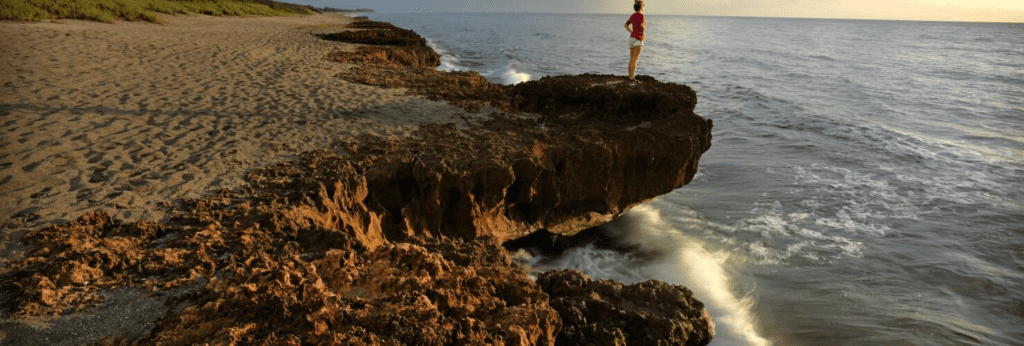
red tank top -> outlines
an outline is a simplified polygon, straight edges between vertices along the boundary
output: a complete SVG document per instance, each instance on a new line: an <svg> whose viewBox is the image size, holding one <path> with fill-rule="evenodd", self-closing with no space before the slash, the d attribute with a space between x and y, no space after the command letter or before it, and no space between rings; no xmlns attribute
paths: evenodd
<svg viewBox="0 0 1024 346"><path fill-rule="evenodd" d="M630 22L632 22L632 32L631 37L642 41L643 39L644 29L643 25L645 18L643 14L639 13L634 13L630 18Z"/></svg>

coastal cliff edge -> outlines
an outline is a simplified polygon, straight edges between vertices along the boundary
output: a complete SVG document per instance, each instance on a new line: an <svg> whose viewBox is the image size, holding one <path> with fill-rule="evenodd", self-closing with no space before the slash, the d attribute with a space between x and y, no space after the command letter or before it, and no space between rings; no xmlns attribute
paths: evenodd
<svg viewBox="0 0 1024 346"><path fill-rule="evenodd" d="M326 59L355 66L337 77L382 88L404 88L412 93L451 103L477 115L465 127L452 124L424 125L406 138L383 138L369 135L338 141L328 149L303 153L298 159L250 170L242 186L200 198L167 202L169 219L159 222L121 222L102 212L89 213L70 223L29 232L22 240L30 246L24 259L10 264L0 279L0 293L7 297L0 309L6 319L67 314L99 307L112 291L134 290L161 299L165 310L145 335L109 335L102 343L416 344L484 343L489 344L707 344L714 336L714 323L700 301L686 288L653 281L628 286L569 271L548 272L534 281L501 244L542 229L561 234L572 234L609 221L631 207L691 182L701 155L710 148L712 122L695 114L696 94L688 87L640 76L638 85L612 75L554 76L510 86L495 85L474 72L443 72L434 70L440 60L416 33L377 22L355 21L350 30L321 36L325 39L367 44L352 52L334 52Z"/></svg>

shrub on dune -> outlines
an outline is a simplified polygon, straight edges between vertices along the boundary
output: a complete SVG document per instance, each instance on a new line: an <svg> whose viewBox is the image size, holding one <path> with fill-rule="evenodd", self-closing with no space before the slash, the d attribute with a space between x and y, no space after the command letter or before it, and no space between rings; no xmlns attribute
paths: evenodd
<svg viewBox="0 0 1024 346"><path fill-rule="evenodd" d="M4 0L0 5L0 20L12 20L35 21L50 19L76 19L91 20L110 23L116 20L161 22L156 13L175 14L194 13L219 16L223 15L236 16L276 16L298 14L313 14L311 10L304 6L280 3L267 0Z"/></svg>

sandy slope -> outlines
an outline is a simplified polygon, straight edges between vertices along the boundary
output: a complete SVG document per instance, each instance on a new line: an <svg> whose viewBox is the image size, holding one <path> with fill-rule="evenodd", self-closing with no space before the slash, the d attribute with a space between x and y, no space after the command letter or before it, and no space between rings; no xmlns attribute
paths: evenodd
<svg viewBox="0 0 1024 346"><path fill-rule="evenodd" d="M420 122L450 122L462 111L442 103L406 96L404 90L389 90L349 83L333 76L350 67L323 59L330 51L355 49L353 45L322 40L312 33L343 31L349 17L327 14L310 16L241 18L200 16L168 16L166 25L124 22L109 24L70 20L55 23L0 22L0 134L0 223L5 227L3 243L10 245L15 231L69 221L90 210L105 210L124 220L150 220L162 217L158 203L237 185L246 169L293 157L299 152L318 149L352 134L375 133L386 136L405 136ZM11 249L8 245L0 256L9 260Z"/></svg>

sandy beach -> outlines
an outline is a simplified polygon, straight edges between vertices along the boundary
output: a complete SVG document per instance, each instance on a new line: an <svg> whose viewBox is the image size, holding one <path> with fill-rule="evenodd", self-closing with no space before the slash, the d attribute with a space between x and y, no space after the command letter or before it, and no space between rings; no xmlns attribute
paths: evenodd
<svg viewBox="0 0 1024 346"><path fill-rule="evenodd" d="M9 231L66 222L90 211L103 210L122 220L160 220L160 203L237 185L244 171L294 157L300 152L323 148L348 136L368 133L395 138L408 135L420 122L457 122L460 109L438 102L410 96L402 89L384 89L349 83L334 76L351 67L324 59L330 52L354 50L352 44L322 40L313 34L343 31L350 18L341 15L323 14L308 16L239 18L195 15L164 16L167 25L132 22L109 24L74 20L34 23L0 22L0 55L2 59L0 112L3 116L0 144L0 223L5 231L0 253L5 262L15 256L17 235Z"/></svg>
<svg viewBox="0 0 1024 346"><path fill-rule="evenodd" d="M368 134L392 138L406 137L421 124L458 122L463 110L441 102L408 95L404 89L386 89L350 83L334 76L352 66L326 60L328 53L353 50L355 45L319 39L315 34L343 31L351 19L342 15L322 14L307 16L234 18L197 15L163 16L166 25L135 22L102 23L74 20L28 23L0 21L0 86L0 134L0 265L23 258L25 249L20 240L26 231L69 222L90 211L103 211L122 221L159 221L165 217L166 203L240 185L245 171L296 157L301 152L325 148L348 137ZM94 315L27 321L7 321L0 330L0 343L33 341L42 344L73 344L96 341L99 335L145 333L156 316L143 310L162 303L125 291Z"/></svg>

